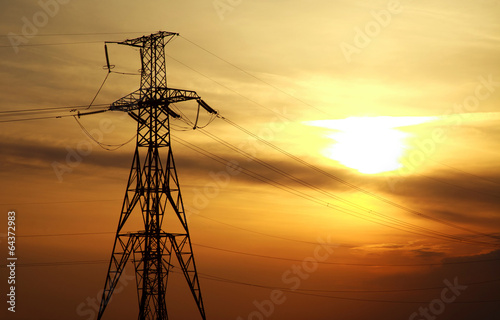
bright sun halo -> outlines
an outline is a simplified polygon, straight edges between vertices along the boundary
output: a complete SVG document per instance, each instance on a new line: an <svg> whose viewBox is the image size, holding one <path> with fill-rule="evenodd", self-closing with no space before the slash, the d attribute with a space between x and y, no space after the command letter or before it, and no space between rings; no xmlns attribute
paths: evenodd
<svg viewBox="0 0 500 320"><path fill-rule="evenodd" d="M334 143L322 151L325 156L337 161L343 165L365 174L375 174L397 170L403 165L399 162L407 147L406 140L410 135L396 128L420 124L435 119L434 117L381 117L350 117L345 119L331 120L322 120L307 122L305 124L331 129L332 133L325 135L335 141Z"/></svg>

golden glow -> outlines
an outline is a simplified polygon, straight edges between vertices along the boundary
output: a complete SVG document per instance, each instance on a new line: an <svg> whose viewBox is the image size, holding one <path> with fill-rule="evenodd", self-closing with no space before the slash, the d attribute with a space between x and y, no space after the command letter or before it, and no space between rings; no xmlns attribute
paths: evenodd
<svg viewBox="0 0 500 320"><path fill-rule="evenodd" d="M336 142L321 151L328 158L338 161L343 165L365 174L374 174L396 170L402 166L400 160L407 146L406 141L410 134L397 129L397 128L415 125L427 122L436 119L435 117L350 117L345 119L331 120L322 120L307 122L306 124L330 129L334 131L325 135Z"/></svg>

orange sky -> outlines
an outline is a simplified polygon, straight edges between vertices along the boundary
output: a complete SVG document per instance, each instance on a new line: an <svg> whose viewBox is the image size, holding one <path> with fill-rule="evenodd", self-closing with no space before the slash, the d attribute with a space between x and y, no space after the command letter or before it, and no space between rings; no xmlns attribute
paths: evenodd
<svg viewBox="0 0 500 320"><path fill-rule="evenodd" d="M178 2L86 1L46 1L46 6L25 0L0 4L0 85L0 112L37 108L89 105L106 74L103 41L121 41L163 29L182 34L167 45L168 86L195 91L222 116L294 156L289 157L219 118L203 130L177 130L185 123L175 122L173 145L208 319L421 319L423 307L440 319L496 319L500 314L498 289L500 206L498 131L500 95L498 1L315 1L231 1L225 0ZM111 153L90 141L72 118L0 123L1 224L0 253L5 265L7 211L17 212L17 313L8 312L6 303L0 310L0 319L95 319L94 303L103 285L134 148L134 141ZM81 118L81 123L109 144L121 144L135 135L135 121L118 113L109 112ZM390 139L376 138L380 116L398 123L385 133L405 136L397 145L399 169L367 175L342 160L351 155L363 165L388 159ZM133 267L129 266L104 318L137 316L137 303ZM197 318L177 266L173 268L168 305L172 318ZM94 104L108 104L138 88L139 76L111 73ZM110 59L117 72L136 73L140 66L138 52L131 48L109 44ZM191 150L184 144L197 146L260 176L229 172L226 166ZM177 104L191 121L196 115L196 104ZM451 303L452 291L443 289L452 283L467 285ZM7 268L0 268L1 293L7 297ZM238 148L243 155L210 138L211 134ZM0 113L0 121L22 119ZM281 174L262 165L262 161L287 173ZM204 125L210 118L203 113L198 124ZM351 137L339 148L347 131ZM320 119L324 126L310 125Z"/></svg>

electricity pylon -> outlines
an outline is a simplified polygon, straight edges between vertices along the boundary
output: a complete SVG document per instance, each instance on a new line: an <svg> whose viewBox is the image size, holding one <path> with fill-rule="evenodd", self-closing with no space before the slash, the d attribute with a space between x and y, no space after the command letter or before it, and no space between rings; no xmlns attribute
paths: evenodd
<svg viewBox="0 0 500 320"><path fill-rule="evenodd" d="M106 279L98 316L101 319L127 262L131 257L135 268L139 305L139 320L148 319L160 320L167 319L166 292L169 273L172 266L171 257L175 255L195 301L202 319L206 319L202 296L177 174L171 146L170 119L181 117L168 106L173 103L196 99L198 104L210 113L217 114L193 91L167 88L166 64L164 46L177 34L161 31L150 35L115 43L139 48L142 62L140 89L114 102L108 110L127 112L137 123L137 134L135 150ZM124 232L129 217L141 213L144 230L133 232ZM106 56L109 68L109 61L106 49Z"/></svg>

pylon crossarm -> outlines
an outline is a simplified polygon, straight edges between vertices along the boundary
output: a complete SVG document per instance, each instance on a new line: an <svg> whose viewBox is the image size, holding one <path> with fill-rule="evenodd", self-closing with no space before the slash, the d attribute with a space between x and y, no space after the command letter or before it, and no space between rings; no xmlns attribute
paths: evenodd
<svg viewBox="0 0 500 320"><path fill-rule="evenodd" d="M167 99L167 103L172 103L190 100L200 99L200 98L196 92L194 91L179 89L169 88L158 88L158 91L164 93L164 95Z"/></svg>
<svg viewBox="0 0 500 320"><path fill-rule="evenodd" d="M109 110L112 111L123 111L127 112L141 108L147 103L153 103L157 105L167 105L171 103L175 103L190 100L198 100L202 98L194 91L179 89L158 87L158 88L139 89L117 100L110 105Z"/></svg>
<svg viewBox="0 0 500 320"><path fill-rule="evenodd" d="M177 36L180 34L178 33L162 31L157 32L157 33L133 39L128 39L123 41L117 42L113 42L109 41L106 43L115 43L123 45L127 45L137 47L143 47L145 43L151 43L152 41L162 39L168 37L173 38L171 37ZM166 42L168 43L170 39Z"/></svg>
<svg viewBox="0 0 500 320"><path fill-rule="evenodd" d="M141 103L142 99L141 89L139 89L117 100L110 105L109 110L112 111L127 111L140 103Z"/></svg>

